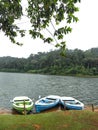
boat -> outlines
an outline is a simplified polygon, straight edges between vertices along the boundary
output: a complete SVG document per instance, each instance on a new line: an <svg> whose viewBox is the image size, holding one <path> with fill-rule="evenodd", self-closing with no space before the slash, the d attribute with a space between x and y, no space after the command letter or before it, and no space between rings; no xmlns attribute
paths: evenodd
<svg viewBox="0 0 98 130"><path fill-rule="evenodd" d="M66 109L69 110L83 110L84 108L84 104L78 100L72 97L68 97L64 96L60 98L61 105Z"/></svg>
<svg viewBox="0 0 98 130"><path fill-rule="evenodd" d="M38 113L42 111L47 110L51 108L55 107L59 104L60 98L59 96L54 95L50 95L45 97L44 97L40 99L35 102L35 108L37 113Z"/></svg>
<svg viewBox="0 0 98 130"><path fill-rule="evenodd" d="M29 97L25 96L19 96L17 97L16 97L11 101L12 103L13 110L14 109L18 112L22 114L25 113L26 114L30 112L31 110L32 112L33 106L33 102Z"/></svg>

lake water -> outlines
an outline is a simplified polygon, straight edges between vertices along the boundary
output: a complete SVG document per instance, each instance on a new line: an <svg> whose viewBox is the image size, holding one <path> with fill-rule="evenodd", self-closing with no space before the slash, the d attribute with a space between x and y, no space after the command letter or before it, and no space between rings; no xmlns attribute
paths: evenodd
<svg viewBox="0 0 98 130"><path fill-rule="evenodd" d="M71 96L78 99L84 103L85 104L91 104L98 105L98 78L85 78L66 76L62 76L46 75L32 74L14 73L4 73L0 72L0 108L11 108L11 105L10 100L11 100L16 96L27 96L33 99L37 100L40 94L43 98L43 96L51 95L67 96Z"/></svg>

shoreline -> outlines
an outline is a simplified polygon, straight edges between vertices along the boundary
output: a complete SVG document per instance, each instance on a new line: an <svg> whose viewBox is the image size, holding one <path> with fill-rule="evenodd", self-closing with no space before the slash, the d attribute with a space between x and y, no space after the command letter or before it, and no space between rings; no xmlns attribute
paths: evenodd
<svg viewBox="0 0 98 130"><path fill-rule="evenodd" d="M0 115L19 115L21 114L17 114L19 113L15 111L16 110L10 109L0 108ZM86 105L84 108L84 110L95 112L98 112L98 106L93 106L93 107L90 105ZM40 113L46 113L54 111L59 111L59 110L63 111L67 111L69 110L65 110L59 107L55 107L57 108L53 108L42 112ZM33 114L32 112L31 114ZM35 114L36 114L36 113L35 112Z"/></svg>

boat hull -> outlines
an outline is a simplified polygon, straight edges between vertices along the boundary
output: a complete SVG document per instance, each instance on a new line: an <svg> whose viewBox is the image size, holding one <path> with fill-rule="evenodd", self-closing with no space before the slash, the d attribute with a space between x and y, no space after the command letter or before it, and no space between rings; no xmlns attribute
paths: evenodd
<svg viewBox="0 0 98 130"><path fill-rule="evenodd" d="M71 105L66 103L65 105L66 109L71 110L83 110L84 109L83 106Z"/></svg>
<svg viewBox="0 0 98 130"><path fill-rule="evenodd" d="M12 105L13 109L17 111L18 112L23 114L24 113L30 113L28 112L32 111L33 107L33 102L30 98L22 96L20 97L15 97L13 100L13 104Z"/></svg>
<svg viewBox="0 0 98 130"><path fill-rule="evenodd" d="M32 112L33 106L33 105L26 107L28 106L24 107L24 105L21 107L19 107L15 105L13 105L13 109L17 111L18 112L23 114L24 112L29 113L31 110Z"/></svg>
<svg viewBox="0 0 98 130"><path fill-rule="evenodd" d="M62 106L66 109L69 110L83 110L84 108L84 104L78 100L72 97L61 97L61 101L60 101Z"/></svg>
<svg viewBox="0 0 98 130"><path fill-rule="evenodd" d="M48 96L40 99L36 102L35 103L36 112L38 113L42 111L50 109L57 106L59 103L59 98L54 97L56 98L53 97L55 96Z"/></svg>

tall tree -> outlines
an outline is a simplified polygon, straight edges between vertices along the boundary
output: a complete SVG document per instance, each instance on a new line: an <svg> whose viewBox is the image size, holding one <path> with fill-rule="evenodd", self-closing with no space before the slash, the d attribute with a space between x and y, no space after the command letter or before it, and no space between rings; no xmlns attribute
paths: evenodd
<svg viewBox="0 0 98 130"><path fill-rule="evenodd" d="M31 25L31 29L29 30L29 34L31 34L33 38L40 38L45 42L46 42L50 43L54 41L56 42L55 46L58 47L62 47L60 48L65 49L66 45L66 41L64 40L64 36L72 31L72 29L69 25L70 23L79 21L78 20L78 18L73 14L78 11L79 11L78 7L76 7L76 3L80 2L80 0L27 0L28 4L28 6L26 10L27 12L27 16L30 20ZM15 36L16 38L19 32L23 38L25 34L24 30L21 30L15 23L15 19L18 19L24 15L22 11L23 8L21 4L21 0L0 0L0 30L2 30L10 39L13 43L15 43L19 44L17 41L16 43ZM50 34L50 36L46 37L43 31L45 28ZM53 31L49 30L50 24L52 25ZM62 26L62 21L65 20L65 24Z"/></svg>

